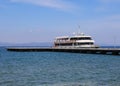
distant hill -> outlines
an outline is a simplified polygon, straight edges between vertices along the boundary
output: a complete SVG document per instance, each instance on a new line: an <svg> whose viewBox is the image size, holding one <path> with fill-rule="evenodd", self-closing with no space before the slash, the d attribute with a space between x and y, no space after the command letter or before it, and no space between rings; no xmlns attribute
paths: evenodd
<svg viewBox="0 0 120 86"><path fill-rule="evenodd" d="M37 43L39 42L26 43L10 43L4 42L0 42L0 46L41 46L45 47L46 46L53 46L53 43L51 42L43 42Z"/></svg>

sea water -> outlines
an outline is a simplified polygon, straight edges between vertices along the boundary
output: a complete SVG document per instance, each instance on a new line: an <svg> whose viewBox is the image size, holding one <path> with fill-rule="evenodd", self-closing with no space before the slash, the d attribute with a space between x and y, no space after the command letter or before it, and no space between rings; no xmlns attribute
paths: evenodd
<svg viewBox="0 0 120 86"><path fill-rule="evenodd" d="M12 52L8 51L3 47L1 47L0 50L0 86L120 86L120 56L106 55L90 54L72 53L52 52Z"/></svg>

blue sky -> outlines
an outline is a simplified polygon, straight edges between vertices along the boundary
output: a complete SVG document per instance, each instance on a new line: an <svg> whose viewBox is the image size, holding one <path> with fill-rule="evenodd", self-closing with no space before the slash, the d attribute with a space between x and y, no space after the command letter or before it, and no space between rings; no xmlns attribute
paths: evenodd
<svg viewBox="0 0 120 86"><path fill-rule="evenodd" d="M0 0L0 42L19 43L40 42L52 42L56 36L67 35L72 35L73 32L77 32L78 30L78 26L79 24L81 28L80 31L92 36L95 40L98 45L106 44L111 45L113 44L120 45L120 38L119 40L120 34L120 6L120 0Z"/></svg>

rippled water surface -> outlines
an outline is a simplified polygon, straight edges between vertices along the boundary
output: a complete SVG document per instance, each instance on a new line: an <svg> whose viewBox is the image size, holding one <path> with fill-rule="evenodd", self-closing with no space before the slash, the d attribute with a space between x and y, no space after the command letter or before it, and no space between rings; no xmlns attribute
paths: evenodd
<svg viewBox="0 0 120 86"><path fill-rule="evenodd" d="M104 55L87 54L71 53L48 52L9 52L4 48L0 48L0 86L120 86L120 56Z"/></svg>

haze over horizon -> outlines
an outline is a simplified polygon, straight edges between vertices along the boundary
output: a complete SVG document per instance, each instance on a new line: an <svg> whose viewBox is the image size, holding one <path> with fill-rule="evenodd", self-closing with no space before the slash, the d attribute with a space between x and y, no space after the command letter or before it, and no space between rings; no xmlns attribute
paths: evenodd
<svg viewBox="0 0 120 86"><path fill-rule="evenodd" d="M81 28L80 27L81 32L83 32L88 35L91 35L97 44L102 45L100 44L116 45L120 45L120 38L119 40L120 34L120 9L119 11L120 5L120 0L0 0L0 42L17 43L46 42L53 42L54 38L58 36L67 35L72 35L73 32L77 32L79 28L78 27L79 24Z"/></svg>

